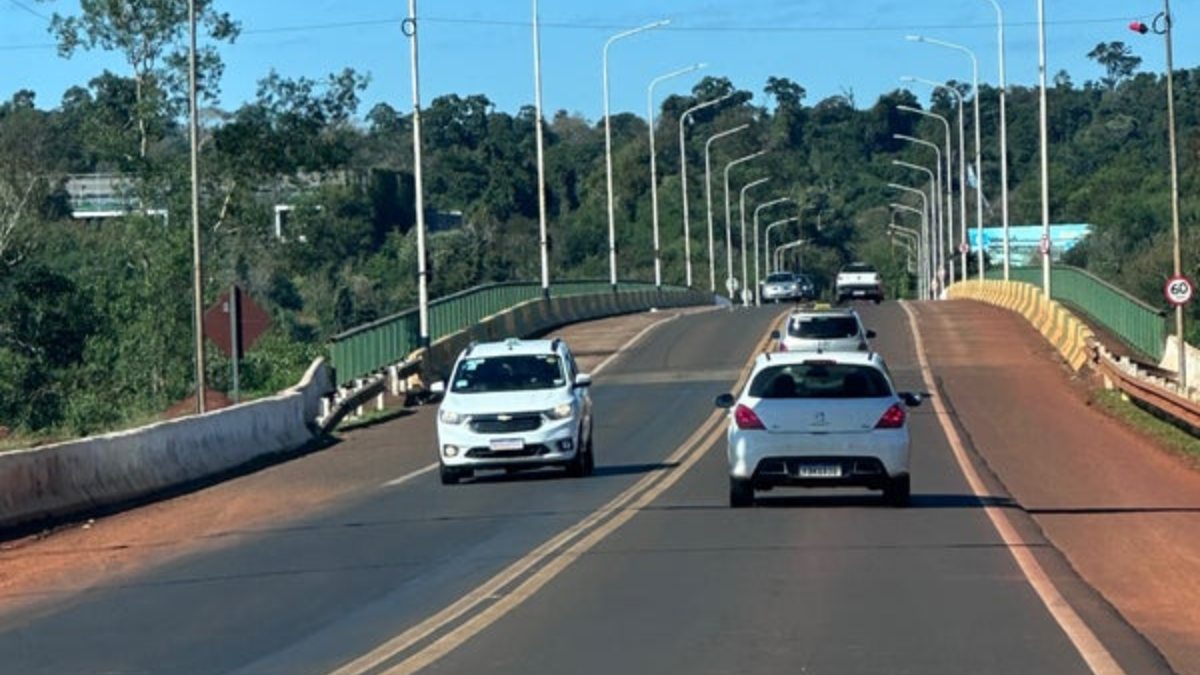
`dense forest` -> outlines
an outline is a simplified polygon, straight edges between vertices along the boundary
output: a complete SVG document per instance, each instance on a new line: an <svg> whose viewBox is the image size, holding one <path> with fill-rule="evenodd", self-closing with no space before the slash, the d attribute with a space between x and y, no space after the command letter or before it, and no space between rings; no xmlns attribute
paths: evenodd
<svg viewBox="0 0 1200 675"><path fill-rule="evenodd" d="M106 72L63 93L18 91L0 105L0 424L22 437L87 433L150 418L192 392L188 131L179 73L183 18L158 16L135 29L97 7L89 22L55 19L62 56L100 47L122 50L130 60L129 73ZM233 110L203 108L200 151L205 303L236 282L273 316L273 326L243 363L242 388L258 395L291 385L332 334L414 304L416 265L410 116L400 102L359 109L367 75L349 69L315 81L264 74L254 99ZM810 240L795 263L825 283L838 265L855 258L876 262L897 294L914 285L886 234L890 180L919 184L890 165L895 157L929 164L929 156L891 136L903 132L941 142L941 125L895 109L900 104L924 107L954 119L951 96L896 90L865 106L846 94L810 103L802 84L774 76L753 91L720 77L710 77L663 102L656 133L665 282L683 283L678 119L683 111L698 102L732 94L723 104L698 113L688 131L689 188L696 284L708 287L702 142L715 132L746 122L751 128L718 146L713 167L764 147L769 154L734 171L735 186L768 175L749 203L790 195L801 206L801 225L788 235ZM1071 259L1159 306L1162 281L1171 269L1164 76L1137 72L1138 60L1119 42L1092 51L1100 78L1079 85L1060 72L1050 93L1052 220L1093 223L1094 232ZM462 220L430 236L431 291L434 297L489 281L538 278L534 110L498 111L484 93L437 97L422 111L426 204L431 214L462 213ZM607 277L607 245L603 125L560 110L545 120L551 252L554 278ZM620 273L625 280L653 278L647 122L622 113L612 118ZM1008 98L1012 224L1040 222L1036 89L1013 85ZM1195 271L1200 203L1200 73L1199 69L1175 74L1187 265ZM64 186L70 174L121 173L141 210L119 218L73 219ZM999 221L996 89L981 87L988 225ZM217 41L236 37L238 24L200 2L205 27ZM203 53L201 83L211 103L222 70L215 50ZM208 360L212 386L226 388L229 364L210 344ZM292 204L282 238L275 237L274 205ZM721 182L714 176L714 205L723 226Z"/></svg>

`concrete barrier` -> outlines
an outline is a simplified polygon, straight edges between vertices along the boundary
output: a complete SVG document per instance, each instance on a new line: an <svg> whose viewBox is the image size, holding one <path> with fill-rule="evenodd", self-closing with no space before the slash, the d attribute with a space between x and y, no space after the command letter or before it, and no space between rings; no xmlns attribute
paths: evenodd
<svg viewBox="0 0 1200 675"><path fill-rule="evenodd" d="M1073 370L1079 371L1089 359L1088 341L1094 338L1092 331L1084 322L1058 303L1045 297L1040 289L1028 283L1011 281L974 281L956 283L947 289L948 297L972 299L1002 307L1020 314L1053 345Z"/></svg>
<svg viewBox="0 0 1200 675"><path fill-rule="evenodd" d="M331 387L330 370L322 358L312 364L298 385L271 397L200 415L156 423L135 429L0 454L0 528L20 527L131 503L221 475L303 447L319 434L316 420L321 411L323 397Z"/></svg>

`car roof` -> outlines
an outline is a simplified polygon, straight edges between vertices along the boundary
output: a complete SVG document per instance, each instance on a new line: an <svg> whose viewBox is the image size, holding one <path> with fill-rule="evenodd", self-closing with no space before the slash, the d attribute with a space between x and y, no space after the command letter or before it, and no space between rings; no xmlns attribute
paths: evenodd
<svg viewBox="0 0 1200 675"><path fill-rule="evenodd" d="M788 313L788 321L795 317L801 316L805 317L818 316L850 316L857 317L859 316L856 310L852 308L799 308Z"/></svg>
<svg viewBox="0 0 1200 675"><path fill-rule="evenodd" d="M468 347L466 354L472 357L480 357L484 358L496 356L536 355L556 354L559 340L524 340L516 338L510 338L501 341L478 343Z"/></svg>
<svg viewBox="0 0 1200 675"><path fill-rule="evenodd" d="M771 365L792 365L811 361L816 362L831 362L839 364L856 365L868 365L882 369L884 362L882 356L875 352L849 351L829 351L824 353L804 352L772 352L760 354L756 361L756 370Z"/></svg>

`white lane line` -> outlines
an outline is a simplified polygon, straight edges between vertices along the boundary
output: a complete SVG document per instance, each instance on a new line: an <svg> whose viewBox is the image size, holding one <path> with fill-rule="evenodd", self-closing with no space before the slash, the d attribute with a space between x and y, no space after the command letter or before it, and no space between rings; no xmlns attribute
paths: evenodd
<svg viewBox="0 0 1200 675"><path fill-rule="evenodd" d="M1093 673L1097 675L1125 675L1124 671L1094 633L1063 596L1022 539L1003 510L994 506L984 506L985 512L1031 586ZM975 496L982 498L987 495L986 487L968 456L961 438L949 418L948 411L939 397L932 395L931 400L938 420L959 466ZM926 356L923 342L914 311L902 300L901 305L907 315L925 387L931 392L935 390L934 378Z"/></svg>
<svg viewBox="0 0 1200 675"><path fill-rule="evenodd" d="M618 357L634 346L650 332L655 328L667 322L678 318L680 314L673 314L669 316L654 322L644 328L627 341L590 371L593 376L603 371L607 367Z"/></svg>
<svg viewBox="0 0 1200 675"><path fill-rule="evenodd" d="M394 487L405 483L419 476L432 471L438 468L438 463L434 462L430 464L384 483L381 487Z"/></svg>

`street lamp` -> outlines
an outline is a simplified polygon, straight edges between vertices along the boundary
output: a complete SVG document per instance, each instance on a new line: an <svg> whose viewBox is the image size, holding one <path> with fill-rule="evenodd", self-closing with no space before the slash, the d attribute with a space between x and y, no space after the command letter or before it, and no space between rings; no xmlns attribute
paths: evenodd
<svg viewBox="0 0 1200 675"><path fill-rule="evenodd" d="M764 265L768 264L772 264L773 259L770 245L771 237L771 232L776 228L790 223L799 221L799 216L793 216L775 221L769 224L764 231L765 245L764 258ZM767 270L768 277L773 270L778 270L778 265L773 265L771 269Z"/></svg>
<svg viewBox="0 0 1200 675"><path fill-rule="evenodd" d="M902 134L893 134L894 138L933 149L937 157L935 165L937 169L935 181L934 173L924 167L897 160L892 160L894 165L920 170L930 175L933 192L933 230L931 238L931 248L932 256L936 269L936 275L940 286L945 277L944 270L944 263L945 253L940 236L936 236L943 231L945 215L945 208L941 198L942 190L941 152L936 144L925 140Z"/></svg>
<svg viewBox="0 0 1200 675"><path fill-rule="evenodd" d="M608 38L604 44L602 54L603 106L605 129L605 153L607 188L607 197L610 279L613 291L617 291L617 274L613 176L609 84L609 48L617 41L645 31L669 25L669 20L661 20L618 33Z"/></svg>
<svg viewBox="0 0 1200 675"><path fill-rule="evenodd" d="M791 198L783 197L766 202L759 205L754 209L752 220L752 224L754 231L753 241L754 249L755 271L755 302L756 306L761 305L759 291L761 287L760 268L759 245L759 215L762 210L781 204L789 202L795 202ZM764 254L764 258L768 257Z"/></svg>
<svg viewBox="0 0 1200 675"><path fill-rule="evenodd" d="M945 133L945 190L946 208L943 214L945 229L939 229L937 241L941 259L949 267L949 283L954 284L954 255L946 246L953 246L953 238L952 233L954 208L952 184L953 178L951 156L951 135L949 121L942 115L910 106L898 105L896 109L939 120L943 125Z"/></svg>
<svg viewBox="0 0 1200 675"><path fill-rule="evenodd" d="M780 246L775 250L776 262L776 268L782 268L784 252L798 247L808 243L808 240L802 239L798 239L794 241Z"/></svg>
<svg viewBox="0 0 1200 675"><path fill-rule="evenodd" d="M889 183L888 188L920 196L923 204L922 215L922 227L923 247L925 254L923 273L926 277L926 295L930 296L928 290L931 279L932 268L929 243L930 239L929 231L930 221L930 201L928 195L922 190L895 183Z"/></svg>
<svg viewBox="0 0 1200 675"><path fill-rule="evenodd" d="M402 25L403 33L410 38L410 48L411 82L413 105L412 126L413 144L415 225L417 233L418 299L419 333L419 343L422 348L428 348L430 344L428 282L428 271L426 251L426 229L423 196L422 145L420 110L419 58L416 11L416 0L408 0L409 16Z"/></svg>
<svg viewBox="0 0 1200 675"><path fill-rule="evenodd" d="M951 86L921 77L903 76L900 81L907 82L916 82L948 92L956 98L958 110L959 166L960 180L959 185L960 193L960 236L961 270L960 279L966 280L968 267L967 260L968 247L967 242L966 190L967 186L966 177L966 161L964 119L964 100L961 92ZM949 233L949 240L953 243L953 232L952 227Z"/></svg>
<svg viewBox="0 0 1200 675"><path fill-rule="evenodd" d="M925 299L927 295L927 277L924 270L926 269L927 249L923 242L922 237L918 234L916 230L910 230L916 237L919 271L916 273L918 284L917 290L919 299ZM895 211L901 211L920 215L924 224L926 214L921 210L906 204L892 202L888 206Z"/></svg>
<svg viewBox="0 0 1200 675"><path fill-rule="evenodd" d="M535 133L537 168L537 184L539 219L539 241L542 293L544 299L549 299L549 258L547 224L547 211L545 183L543 112L541 69L540 25L538 0L532 0L532 28L535 100Z"/></svg>
<svg viewBox="0 0 1200 675"><path fill-rule="evenodd" d="M714 229L711 188L711 146L716 141L748 129L750 124L742 124L736 127L714 134L705 142L705 181L707 212L708 236L708 255L709 261L710 291L715 293L716 289L715 278L715 256Z"/></svg>
<svg viewBox="0 0 1200 675"><path fill-rule="evenodd" d="M749 278L748 271L748 259L746 249L746 244L747 240L746 233L745 202L747 190L770 181L770 177L765 177L750 182L743 186L740 192L739 206L740 212L741 238L740 242L742 266L742 280L743 286L747 286ZM758 287L756 285L753 293L756 300L758 296ZM742 296L745 297L744 291Z"/></svg>
<svg viewBox="0 0 1200 675"><path fill-rule="evenodd" d="M983 201L981 159L981 130L979 100L978 60L974 52L963 45L917 35L907 35L906 40L923 42L956 50L965 54L970 58L972 66L973 100L974 129L975 143L974 152L975 158L977 234L978 244L977 254L978 276L979 280L984 280L983 233Z"/></svg>
<svg viewBox="0 0 1200 675"><path fill-rule="evenodd" d="M1042 237L1043 247L1042 261L1043 281L1043 294L1046 299L1051 299L1051 258L1049 246L1050 241L1049 190L1048 127L1047 74L1044 0L1038 0L1037 5L1039 44L1039 128L1041 200L1041 213L1043 229Z"/></svg>
<svg viewBox="0 0 1200 675"><path fill-rule="evenodd" d="M688 190L687 173L687 160L685 130L686 122L693 113L719 104L732 97L733 92L720 97L691 107L684 111L679 120L679 137L682 205L686 285L690 288L693 283L693 274L691 252Z"/></svg>
<svg viewBox="0 0 1200 675"><path fill-rule="evenodd" d="M189 116L191 205L193 263L192 268L194 360L197 402L197 414L206 413L205 393L207 388L203 330L203 285L199 190L199 169L198 165L199 139L197 96L196 8L194 0L188 1L189 26Z"/></svg>
<svg viewBox="0 0 1200 675"><path fill-rule="evenodd" d="M725 165L724 172L724 191L726 234L727 277L726 284L732 297L733 291L731 282L733 278L732 235L732 221L729 185L730 173L732 168L762 156L767 153L764 149L732 160Z"/></svg>
<svg viewBox="0 0 1200 675"><path fill-rule="evenodd" d="M1003 9L997 0L986 0L993 5L997 17L999 78L999 115L1001 190L1003 254L1003 280L1010 281L1010 259L1008 189L1008 163L1006 117L1006 79L1005 56L1005 31Z"/></svg>
<svg viewBox="0 0 1200 675"><path fill-rule="evenodd" d="M654 89L656 85L664 81L705 68L707 64L699 63L656 77L650 81L647 91L647 100L649 131L649 143L651 178L652 217L655 282L656 288L660 289L662 284L660 239L659 232L659 220L655 139L655 120Z"/></svg>
<svg viewBox="0 0 1200 675"><path fill-rule="evenodd" d="M1172 40L1173 20L1169 5L1169 0L1164 0L1164 10L1155 17L1152 28L1141 22L1135 22L1130 25L1131 29L1143 34L1151 30L1164 36L1166 52L1169 159L1170 163L1171 184L1173 259L1174 276L1179 277L1183 275L1181 245L1179 187L1174 93L1173 82L1173 44ZM1187 388L1186 365L1186 343L1184 339L1184 305L1176 305L1175 312L1178 348L1179 372L1179 383L1186 393Z"/></svg>

